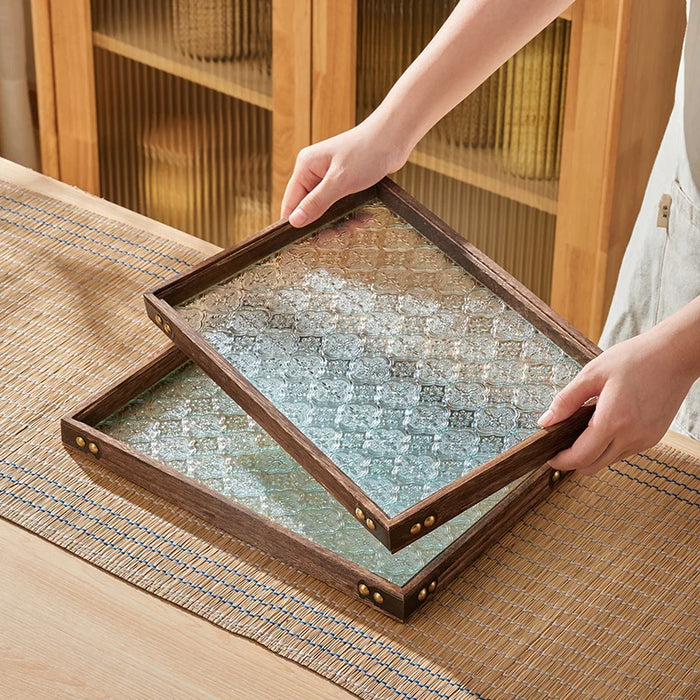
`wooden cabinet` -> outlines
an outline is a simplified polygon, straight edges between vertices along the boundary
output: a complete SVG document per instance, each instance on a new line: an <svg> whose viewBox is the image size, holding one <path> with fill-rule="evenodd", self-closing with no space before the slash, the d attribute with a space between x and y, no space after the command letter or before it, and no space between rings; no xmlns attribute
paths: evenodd
<svg viewBox="0 0 700 700"><path fill-rule="evenodd" d="M284 189L298 150L310 142L311 0L215 0L201 4L188 0L32 0L37 51L44 172L223 246L227 245L276 219ZM221 43L233 26L244 27L243 34L234 41Z"/></svg>
<svg viewBox="0 0 700 700"><path fill-rule="evenodd" d="M44 172L225 246L277 217L282 194L299 148L354 125L362 115L361 97L369 79L361 66L363 53L404 52L402 10L433 12L439 4L448 8L455 1L391 0L382 3L342 0L226 0L196 3L185 0L32 0ZM420 143L398 180L455 228L518 277L583 332L597 339L611 298L619 266L670 109L685 18L683 0L580 0L564 14L566 53L560 72L542 72L543 79L561 81L561 119L557 127L556 159L548 170L528 174L504 167L502 134L486 148L440 146L440 129ZM230 37L225 22L247 27L238 44L203 48L182 36L182 16L195 25L199 18L181 12L216 12L224 12L213 19L216 37ZM398 43L392 45L385 32L368 32L374 20L367 14L387 6L398 6Z"/></svg>

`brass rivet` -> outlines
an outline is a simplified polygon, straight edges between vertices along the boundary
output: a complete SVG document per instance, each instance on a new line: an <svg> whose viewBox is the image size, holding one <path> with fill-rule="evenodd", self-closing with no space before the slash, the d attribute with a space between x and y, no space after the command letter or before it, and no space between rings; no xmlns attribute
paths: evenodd
<svg viewBox="0 0 700 700"><path fill-rule="evenodd" d="M559 470L555 470L552 474L552 481L556 483L560 478L561 477L561 473Z"/></svg>
<svg viewBox="0 0 700 700"><path fill-rule="evenodd" d="M418 596L418 600L422 602L427 597L428 593L427 588L423 588L419 591Z"/></svg>
<svg viewBox="0 0 700 700"><path fill-rule="evenodd" d="M160 315L156 314L154 319L156 324L158 325L162 325L162 318Z"/></svg>
<svg viewBox="0 0 700 700"><path fill-rule="evenodd" d="M417 535L421 530L421 525L420 523L416 523L410 527L410 534L413 535Z"/></svg>
<svg viewBox="0 0 700 700"><path fill-rule="evenodd" d="M429 515L431 516L426 517L424 521L424 526L427 528L432 527L435 523L436 519L434 515Z"/></svg>
<svg viewBox="0 0 700 700"><path fill-rule="evenodd" d="M370 518L368 517L366 520L366 526L371 530L375 530L376 527L374 521Z"/></svg>
<svg viewBox="0 0 700 700"><path fill-rule="evenodd" d="M383 597L380 592L376 591L372 596L375 603L381 605L384 601Z"/></svg>
<svg viewBox="0 0 700 700"><path fill-rule="evenodd" d="M355 515L360 521L364 521L365 517L364 513L361 508L357 507L355 510Z"/></svg>
<svg viewBox="0 0 700 700"><path fill-rule="evenodd" d="M369 596L370 592L370 591L366 584L362 583L361 582L358 586L358 590L361 596Z"/></svg>
<svg viewBox="0 0 700 700"><path fill-rule="evenodd" d="M82 436L78 436L75 438L75 442L78 447L84 448L86 444L85 440Z"/></svg>
<svg viewBox="0 0 700 700"><path fill-rule="evenodd" d="M428 591L429 593L433 593L436 589L437 583L436 581L432 581L429 585L428 587Z"/></svg>
<svg viewBox="0 0 700 700"><path fill-rule="evenodd" d="M171 333L171 326L166 322L165 324L164 322L163 328L166 333L169 334Z"/></svg>
<svg viewBox="0 0 700 700"><path fill-rule="evenodd" d="M98 454L99 450L98 446L93 442L88 443L88 450L93 454Z"/></svg>

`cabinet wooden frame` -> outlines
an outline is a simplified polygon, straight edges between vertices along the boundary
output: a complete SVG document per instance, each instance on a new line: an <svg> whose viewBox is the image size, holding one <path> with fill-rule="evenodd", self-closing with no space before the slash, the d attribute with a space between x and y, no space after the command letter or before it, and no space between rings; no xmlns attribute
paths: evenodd
<svg viewBox="0 0 700 700"><path fill-rule="evenodd" d="M177 347L171 347L105 390L61 421L62 442L75 456L87 458L269 555L275 557L397 620L404 621L424 602L456 576L488 547L513 526L530 508L544 499L565 476L543 465L528 476L485 515L447 547L404 585L400 586L286 528L270 519L185 476L173 468L146 456L101 431L97 425L189 360Z"/></svg>
<svg viewBox="0 0 700 700"><path fill-rule="evenodd" d="M559 451L570 446L587 425L594 409L592 405L584 405L570 418L548 429L543 429L391 518L328 457L194 329L174 307L269 255L366 203L378 200L409 223L478 281L487 287L579 363L584 364L599 353L599 349L521 284L390 180L386 178L375 186L340 200L318 221L307 227L296 229L283 220L261 231L259 235L221 252L145 294L147 314L185 353L225 391L350 512L361 511L371 533L393 553L429 532L431 528L415 525L430 522L437 527L514 480L540 466Z"/></svg>

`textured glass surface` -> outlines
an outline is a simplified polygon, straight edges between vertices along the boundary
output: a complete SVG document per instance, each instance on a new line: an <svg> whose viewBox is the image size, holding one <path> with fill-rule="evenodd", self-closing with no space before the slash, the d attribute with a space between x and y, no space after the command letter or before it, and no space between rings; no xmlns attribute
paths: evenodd
<svg viewBox="0 0 700 700"><path fill-rule="evenodd" d="M523 318L451 260L410 225L379 203L365 206L184 303L179 310L188 321L390 516L396 515L532 434L537 428L536 421L555 395L577 372L580 366Z"/></svg>
<svg viewBox="0 0 700 700"><path fill-rule="evenodd" d="M162 462L201 483L387 579L402 586L499 501L515 484L508 486L397 553L392 555L269 436L194 364L190 363L172 373L99 425L101 430L144 454Z"/></svg>

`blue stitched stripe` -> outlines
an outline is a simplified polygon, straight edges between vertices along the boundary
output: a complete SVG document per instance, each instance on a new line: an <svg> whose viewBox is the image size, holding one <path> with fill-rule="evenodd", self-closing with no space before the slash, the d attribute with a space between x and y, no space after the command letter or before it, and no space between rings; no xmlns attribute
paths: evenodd
<svg viewBox="0 0 700 700"><path fill-rule="evenodd" d="M87 230L93 231L110 238L161 256L172 261L190 266L191 262L152 248L137 242L131 239L120 237L101 228L95 227L58 214L49 210L41 208L13 198L8 195L0 195L1 198L32 210L49 215L60 220Z"/></svg>
<svg viewBox="0 0 700 700"><path fill-rule="evenodd" d="M669 496L675 499L688 504L694 507L700 508L700 502L695 502L680 496L672 492L647 482L611 466L610 470L640 484ZM636 467L635 464L626 459L621 460L621 461L631 466Z"/></svg>
<svg viewBox="0 0 700 700"><path fill-rule="evenodd" d="M199 585L195 584L164 569L154 565L95 534L82 527L76 525L43 507L10 491L2 489L0 494L5 494L43 513L134 560L191 588L195 589L248 616L270 624L282 631L327 653L344 662L366 676L375 680L390 690L410 700L419 700L416 696L409 695L393 686L377 676L365 670L353 662L323 645L299 634L285 627L279 622L260 614L247 610L240 605ZM282 608L272 607L293 617L290 613ZM449 696L433 691L441 697L449 700ZM352 648L366 655L364 651L350 644Z"/></svg>
<svg viewBox="0 0 700 700"><path fill-rule="evenodd" d="M9 212L28 220L50 228L59 232L68 234L89 242L92 244L96 244L130 257L146 262L152 265L175 273L179 271L178 269L152 260L137 254L124 250L120 247L99 241L97 241L94 237L72 231L31 216L16 211L16 210L0 205L0 211ZM60 239L66 242L66 239Z"/></svg>
<svg viewBox="0 0 700 700"><path fill-rule="evenodd" d="M674 471L689 477L695 480L700 480L700 473L696 474L679 468L679 467L661 461L651 456L646 453L640 453L639 457L640 456L649 461L656 463L656 464L665 466Z"/></svg>
<svg viewBox="0 0 700 700"><path fill-rule="evenodd" d="M156 531L149 528L80 493L41 474L4 459L0 459L0 463L9 465L29 475L37 477L56 486L90 504L167 543L186 553L191 554L226 571L275 595L292 601L324 619L331 621L355 633L362 638L379 646L398 658L421 671L425 672L444 682L475 694L449 678L417 663L409 657L394 649L386 643L376 639L366 632L341 619L337 618L333 615L316 609L305 601L293 595L279 591L252 576L241 573L232 568L160 534ZM0 471L0 476L32 489L74 510L73 506L68 505L62 500L47 494L42 490L31 486L25 482L16 480ZM91 516L86 516L108 527L104 522Z"/></svg>
<svg viewBox="0 0 700 700"><path fill-rule="evenodd" d="M55 484L66 490L71 493L76 495L93 504L99 507L102 507L91 499L84 497L77 492L73 490L63 486L52 480L46 479L41 475L37 473L31 472L31 470L26 470L15 463L7 462L7 460L1 460L6 463L10 464L23 471L31 473L36 475L45 480ZM619 470L614 470L623 475L623 476L627 476L632 479L641 484L654 489L658 491L661 491L666 494L674 498L680 498L676 494L669 492L652 485L648 483L635 478L618 471ZM77 510L72 506L59 499L56 499L48 494L40 490L34 489L39 492L54 500L56 500L64 505L69 508ZM136 526L145 531L154 534L158 535L147 528L136 523L123 516L119 516L123 518L128 522L136 525ZM468 689L461 686L460 685L446 679L441 678L441 680L446 680L452 685L457 685L457 687L466 691L477 697L483 697L479 695L476 695ZM182 547L173 541L166 538L160 538L171 544L173 544L190 553L197 553ZM104 526L110 529L115 529L110 526L102 521L91 516L86 516L89 518L98 522ZM127 539L131 539L141 545L148 548L148 546L131 537L125 533L121 533L118 529L117 531L124 535ZM177 562L178 563L182 563L177 560L173 558L166 554L164 554L158 550L154 550L161 554L163 556ZM264 584L262 584L253 578L253 581L259 585L264 589L268 590L270 588ZM323 616L329 617L336 622L341 622L334 618L318 611L314 611ZM224 585L230 585L210 575L204 574L214 580L224 583ZM349 625L350 628L366 637L366 634ZM666 466L671 466L667 464L658 460L653 460L661 465ZM299 603L304 604L303 601L300 601L294 597L290 596L294 601ZM399 657L411 663L410 659L404 657L399 653ZM204 559L213 563L217 564L215 561L211 560L207 557L203 557ZM623 460L632 466L638 466L633 463L627 460ZM8 476L11 481L15 481L17 483L25 485L21 482L15 480ZM679 499L691 504L692 505L697 505L685 499ZM104 509L109 512L118 515L111 509ZM230 568L222 565L219 565L226 569ZM243 576L243 578L247 579L250 577ZM420 670L427 670L427 669L422 669L419 665ZM286 596L286 594L282 594L280 595ZM282 607L278 609L284 610ZM34 487L29 486L30 489ZM11 496L14 495L9 492ZM306 604L305 607L309 607ZM679 481L675 483L680 483ZM82 512L81 510L77 512ZM97 539L102 539L98 537ZM395 654L398 652L394 652ZM429 673L431 672L428 670ZM44 510L46 509L41 509ZM45 511L48 512L50 511ZM86 533L89 534L91 533ZM149 548L152 549L154 548ZM277 606L272 606L275 607ZM377 640L372 640L375 641ZM411 664L414 665L416 664Z"/></svg>
<svg viewBox="0 0 700 700"><path fill-rule="evenodd" d="M700 495L700 490L696 489L674 479L668 477L664 475L641 466L638 464L630 462L626 460L621 460L628 464L632 464L635 468L641 471L657 477L666 481L674 484L693 493Z"/></svg>
<svg viewBox="0 0 700 700"><path fill-rule="evenodd" d="M0 221L29 232L70 246L88 253L132 269L140 273L148 275L157 279L165 279L165 276L141 268L122 260L117 259L90 249L86 247L53 235L32 228L15 221L0 217ZM143 258L145 262L152 262Z"/></svg>

